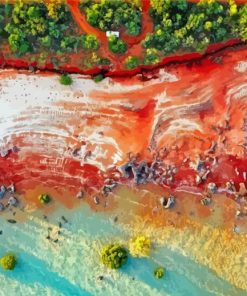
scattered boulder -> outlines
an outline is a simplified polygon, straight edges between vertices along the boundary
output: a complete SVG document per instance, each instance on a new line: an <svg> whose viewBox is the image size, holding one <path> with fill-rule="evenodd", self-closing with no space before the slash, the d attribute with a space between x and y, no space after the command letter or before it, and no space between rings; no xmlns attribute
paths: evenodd
<svg viewBox="0 0 247 296"><path fill-rule="evenodd" d="M0 199L4 198L5 195L7 190L5 186L3 184L0 188Z"/></svg>
<svg viewBox="0 0 247 296"><path fill-rule="evenodd" d="M217 187L215 183L209 183L207 187L209 191L213 192L211 193L216 193L218 188Z"/></svg>
<svg viewBox="0 0 247 296"><path fill-rule="evenodd" d="M237 210L236 213L236 217L240 217L243 216L243 212L239 210Z"/></svg>
<svg viewBox="0 0 247 296"><path fill-rule="evenodd" d="M4 211L5 207L1 202L0 205L0 211Z"/></svg>
<svg viewBox="0 0 247 296"><path fill-rule="evenodd" d="M76 198L81 199L85 196L85 195L84 191L81 190L77 193Z"/></svg>
<svg viewBox="0 0 247 296"><path fill-rule="evenodd" d="M233 181L229 181L231 182L226 182L226 189L229 191L236 192L236 188Z"/></svg>
<svg viewBox="0 0 247 296"><path fill-rule="evenodd" d="M3 158L7 156L8 156L9 152L9 150L5 150L3 149L1 150L0 151L0 156Z"/></svg>
<svg viewBox="0 0 247 296"><path fill-rule="evenodd" d="M211 198L207 197L203 197L205 198L201 199L201 204L205 206L209 205L211 202L212 201Z"/></svg>
<svg viewBox="0 0 247 296"><path fill-rule="evenodd" d="M7 190L9 191L7 192L14 193L15 192L15 188L14 184L10 184L12 185L8 186Z"/></svg>
<svg viewBox="0 0 247 296"><path fill-rule="evenodd" d="M196 179L195 177L196 183L197 185L201 184L203 181L201 176L200 175L196 175Z"/></svg>
<svg viewBox="0 0 247 296"><path fill-rule="evenodd" d="M174 207L175 201L175 197L171 195L170 196L169 198L164 197L160 198L160 202L162 206L166 209L171 208L173 205Z"/></svg>
<svg viewBox="0 0 247 296"><path fill-rule="evenodd" d="M200 159L196 162L195 168L196 170L197 171L199 172L204 169L205 165L205 162Z"/></svg>
<svg viewBox="0 0 247 296"><path fill-rule="evenodd" d="M13 196L11 196L8 200L8 205L11 206L17 206L18 202L17 198L16 198Z"/></svg>
<svg viewBox="0 0 247 296"><path fill-rule="evenodd" d="M9 219L6 221L12 224L18 223L17 222L17 221L13 219Z"/></svg>
<svg viewBox="0 0 247 296"><path fill-rule="evenodd" d="M94 203L98 205L100 202L99 198L96 196L95 196L93 200L94 200Z"/></svg>

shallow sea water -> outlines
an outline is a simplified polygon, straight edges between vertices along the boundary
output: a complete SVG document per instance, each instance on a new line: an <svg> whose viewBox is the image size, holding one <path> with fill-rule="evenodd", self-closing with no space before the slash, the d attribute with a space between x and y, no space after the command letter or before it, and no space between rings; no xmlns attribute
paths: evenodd
<svg viewBox="0 0 247 296"><path fill-rule="evenodd" d="M97 295L108 296L127 295L154 296L158 295L183 296L208 296L212 295L237 296L243 296L247 293L236 288L205 267L192 260L184 255L164 246L155 246L149 259L136 259L130 258L126 266L119 272L106 270L100 263L98 251L103 244L115 240L125 243L131 236L129 229L118 223L114 223L113 217L105 214L92 212L88 206L84 205L79 208L72 210L59 209L48 217L49 222L43 221L41 213L37 213L23 223L9 224L1 217L1 229L3 233L0 238L0 256L6 251L14 251L18 257L18 264L15 270L10 272L0 271L1 296L51 295L72 296ZM153 269L160 265L166 267L166 277L161 280L156 280L153 276ZM62 225L61 234L57 236L58 224L63 214L69 222ZM54 240L58 238L58 243L50 242L46 239L48 227L52 227L51 236ZM97 278L101 275L105 276L102 281Z"/></svg>

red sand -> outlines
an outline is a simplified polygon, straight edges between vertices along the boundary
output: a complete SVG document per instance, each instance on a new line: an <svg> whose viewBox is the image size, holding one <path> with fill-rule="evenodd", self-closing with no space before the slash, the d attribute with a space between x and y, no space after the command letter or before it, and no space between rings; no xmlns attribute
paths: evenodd
<svg viewBox="0 0 247 296"><path fill-rule="evenodd" d="M180 169L171 185L173 189L185 186L195 187L195 171L190 168L188 164L183 162L185 158L189 157L193 160L200 155L205 158L212 141L216 141L218 145L214 156L218 158L219 166L213 167L209 160L211 172L206 182L214 182L221 187L225 186L226 181L233 180L236 186L241 182L247 184L243 177L243 173L247 168L246 150L243 146L246 134L242 130L245 117L247 113L246 94L237 100L238 91L247 81L246 73L237 72L235 68L239 61L246 61L247 55L247 48L232 51L227 50L219 55L222 59L220 64L212 60L218 55L210 56L198 64L169 66L165 69L171 74L177 75L178 80L173 82L159 82L154 79L145 84L137 77L133 77L131 82L127 79L116 79L117 83L121 82L122 86L135 85L143 85L142 89L138 89L130 91L94 91L90 96L95 102L99 101L112 102L121 98L123 105L119 110L114 111L119 116L119 120L108 118L110 130L104 134L114 139L125 156L129 151L135 154L139 153L142 159L151 160L154 154L163 147L167 149L164 155L165 162L177 165ZM59 192L70 192L70 196L67 194L58 194L57 198L71 208L74 199L70 197L76 194L78 188L83 188L89 193L96 192L103 184L104 180L111 172L104 175L100 170L90 165L80 165L79 161L65 157L56 170L56 155L51 155L51 165L42 163L42 159L48 157L30 152L23 158L19 158L17 154L12 153L5 158L0 158L0 182L6 184L15 183L18 191L23 193L40 184ZM173 124L175 120L180 121L185 119L199 126L202 131L194 130L186 131ZM13 143L21 148L26 136L13 137ZM101 119L92 117L87 121L89 126L100 126ZM73 102L63 107L71 109L85 107ZM103 116L113 111L99 107L99 111ZM129 110L124 107L125 103L133 105ZM175 132L167 133L170 127L175 127ZM230 129L223 127L227 119ZM104 149L111 150L110 144L106 144ZM202 191L205 185L200 185L197 190ZM236 174L235 168L239 169L239 175ZM159 118L157 126L153 123ZM26 198L33 200L34 196ZM166 95L170 100L165 100ZM122 161L127 161L127 156ZM124 122L122 118L127 118ZM111 165L110 158L108 164ZM162 98L161 102L158 97Z"/></svg>

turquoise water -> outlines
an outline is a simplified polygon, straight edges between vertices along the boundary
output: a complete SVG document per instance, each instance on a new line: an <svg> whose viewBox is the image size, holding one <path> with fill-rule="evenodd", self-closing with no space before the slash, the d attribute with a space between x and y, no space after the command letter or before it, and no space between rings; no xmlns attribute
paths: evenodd
<svg viewBox="0 0 247 296"><path fill-rule="evenodd" d="M119 272L106 270L99 262L98 250L102 244L116 240L126 240L130 237L128 231L107 216L93 212L86 206L74 211L59 210L50 218L50 224L43 222L37 216L23 223L10 224L1 219L1 229L4 233L0 238L0 255L7 251L14 251L18 257L18 264L15 270L10 272L0 271L1 290L0 295L16 296L37 295L85 296L90 295L134 295L146 295L195 296L225 295L224 296L246 295L246 293L236 288L217 276L205 267L199 265L190 259L165 247L157 247L153 250L151 258L145 259L136 259L130 258L127 265ZM58 243L49 243L46 238L47 233L47 227L51 224L57 225L62 214L70 221L62 227ZM152 273L157 264L165 266L167 271L164 279L156 280ZM100 281L97 276L104 275L104 280Z"/></svg>

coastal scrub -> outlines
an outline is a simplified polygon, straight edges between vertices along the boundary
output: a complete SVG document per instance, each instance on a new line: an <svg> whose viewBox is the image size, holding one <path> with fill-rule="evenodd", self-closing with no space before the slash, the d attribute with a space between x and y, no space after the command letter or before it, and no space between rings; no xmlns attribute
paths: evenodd
<svg viewBox="0 0 247 296"><path fill-rule="evenodd" d="M60 77L60 80L59 80L62 85L71 85L73 82L71 77L70 76L66 74L62 74Z"/></svg>
<svg viewBox="0 0 247 296"><path fill-rule="evenodd" d="M101 251L101 260L103 264L107 267L111 269L118 269L122 267L127 261L128 257L127 250L122 246L117 243L113 244L112 244L104 246Z"/></svg>
<svg viewBox="0 0 247 296"><path fill-rule="evenodd" d="M50 196L49 195L44 193L44 194L39 195L38 200L39 198L39 201L43 204L48 204L51 200Z"/></svg>
<svg viewBox="0 0 247 296"><path fill-rule="evenodd" d="M159 267L155 269L154 272L154 276L158 279L164 278L163 277L165 273L165 269L163 267Z"/></svg>
<svg viewBox="0 0 247 296"><path fill-rule="evenodd" d="M12 270L14 269L17 262L16 257L15 255L11 253L7 253L7 254L3 256L0 260L0 264L3 269L8 270Z"/></svg>
<svg viewBox="0 0 247 296"><path fill-rule="evenodd" d="M131 239L130 243L129 244L129 248L130 254L134 257L148 257L150 254L151 247L151 243L150 239L144 236L138 236L138 237Z"/></svg>

